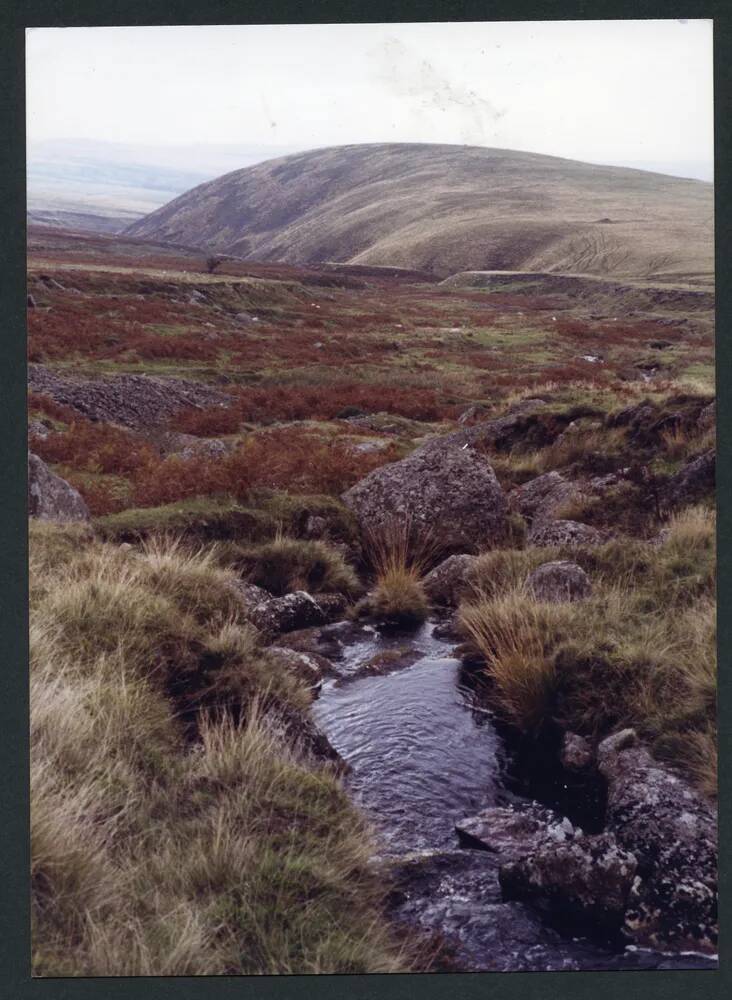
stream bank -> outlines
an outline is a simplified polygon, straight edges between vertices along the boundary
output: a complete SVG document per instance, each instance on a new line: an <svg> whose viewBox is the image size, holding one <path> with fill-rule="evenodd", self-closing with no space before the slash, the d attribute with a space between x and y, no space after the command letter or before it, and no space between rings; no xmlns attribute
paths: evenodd
<svg viewBox="0 0 732 1000"><path fill-rule="evenodd" d="M389 905L391 918L409 932L430 937L441 944L437 968L447 971L521 971L715 968L715 959L689 954L665 954L624 945L619 941L586 937L556 919L556 915L517 901L505 902L499 881L500 855L460 845L454 825L488 807L528 803L513 791L515 780L508 780L510 754L491 713L478 706L460 661L454 658L451 642L436 636L434 621L411 633L381 633L372 626L331 627L339 637L329 650L336 674L325 681L313 708L314 720L350 768L346 784L354 800L373 822L381 845L375 863L388 864L395 887ZM386 672L373 673L373 663L387 664Z"/></svg>

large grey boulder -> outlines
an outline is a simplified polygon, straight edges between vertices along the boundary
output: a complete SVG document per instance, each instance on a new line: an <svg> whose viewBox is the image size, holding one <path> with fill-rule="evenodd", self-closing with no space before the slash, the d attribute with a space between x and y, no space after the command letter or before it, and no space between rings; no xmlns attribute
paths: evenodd
<svg viewBox="0 0 732 1000"><path fill-rule="evenodd" d="M574 827L570 821L549 809L534 803L528 803L521 808L506 806L492 806L471 817L465 818L454 825L461 843L465 846L489 851L500 855L503 860L519 858L538 849L539 845L547 839L554 843L562 843L574 834Z"/></svg>
<svg viewBox="0 0 732 1000"><path fill-rule="evenodd" d="M507 531L507 501L488 459L471 448L440 447L430 442L402 460L378 468L344 494L343 501L353 511L363 531L377 533L395 523L409 524L412 532L429 534L445 553L471 553L503 539Z"/></svg>
<svg viewBox="0 0 732 1000"><path fill-rule="evenodd" d="M638 858L638 872L629 899L625 922L625 931L640 943L655 947L673 947L705 952L716 952L718 928L717 903L717 822L713 805L681 778L660 765L638 741L633 730L625 730L604 740L598 748L598 767L608 784L607 827L622 845Z"/></svg>
<svg viewBox="0 0 732 1000"><path fill-rule="evenodd" d="M89 521L89 511L85 502L78 491L65 480L53 473L35 453L28 452L28 510L29 516L47 520L70 521Z"/></svg>
<svg viewBox="0 0 732 1000"><path fill-rule="evenodd" d="M249 612L249 617L253 624L265 635L275 635L325 623L325 615L315 599L305 591L297 591L280 597L270 598L254 605Z"/></svg>
<svg viewBox="0 0 732 1000"><path fill-rule="evenodd" d="M635 855L620 846L613 834L570 837L561 842L544 841L530 852L501 866L499 877L504 899L534 901L572 918L586 920L608 929L619 928L623 921L637 866Z"/></svg>
<svg viewBox="0 0 732 1000"><path fill-rule="evenodd" d="M468 579L470 571L476 562L477 556L466 554L455 554L443 561L424 577L423 587L428 598L433 604L445 607L456 607L469 586Z"/></svg>
<svg viewBox="0 0 732 1000"><path fill-rule="evenodd" d="M542 565L529 574L527 581L527 587L538 601L553 603L571 602L584 599L590 596L592 589L591 581L585 571L575 563L568 561L552 561Z"/></svg>
<svg viewBox="0 0 732 1000"><path fill-rule="evenodd" d="M532 526L527 535L527 544L539 547L568 547L597 546L603 544L605 537L603 533L591 526L571 520L546 520Z"/></svg>

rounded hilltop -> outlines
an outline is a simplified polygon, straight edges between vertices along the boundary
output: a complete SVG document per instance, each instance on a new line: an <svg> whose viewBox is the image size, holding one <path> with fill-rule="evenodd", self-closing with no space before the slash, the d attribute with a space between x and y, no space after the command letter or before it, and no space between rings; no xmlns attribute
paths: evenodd
<svg viewBox="0 0 732 1000"><path fill-rule="evenodd" d="M366 265L388 265L428 271L442 277L464 270L529 270L621 275L631 277L711 275L713 268L713 185L629 168L602 166L527 152L460 145L386 143L338 146L294 154L235 171L196 187L128 227L127 234L208 248L253 260L310 263L329 261Z"/></svg>

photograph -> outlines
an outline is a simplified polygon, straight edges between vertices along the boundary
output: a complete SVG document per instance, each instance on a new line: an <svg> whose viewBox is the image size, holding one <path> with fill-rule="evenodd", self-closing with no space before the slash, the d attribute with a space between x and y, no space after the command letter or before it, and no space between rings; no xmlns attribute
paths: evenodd
<svg viewBox="0 0 732 1000"><path fill-rule="evenodd" d="M43 26L24 28L27 225L27 342L27 471L29 691L30 953L24 959L34 979L105 977L297 977L390 974L642 972L685 972L687 984L718 968L717 581L713 19L634 19Z"/></svg>

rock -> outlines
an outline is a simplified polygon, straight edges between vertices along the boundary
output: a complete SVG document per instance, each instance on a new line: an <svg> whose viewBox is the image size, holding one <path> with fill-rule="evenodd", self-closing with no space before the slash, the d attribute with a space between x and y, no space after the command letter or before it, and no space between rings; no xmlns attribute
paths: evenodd
<svg viewBox="0 0 732 1000"><path fill-rule="evenodd" d="M486 458L471 448L458 449L422 446L405 459L378 468L344 494L343 501L354 512L363 531L377 533L393 523L409 523L412 530L431 535L445 554L472 552L505 538L507 531L507 502L493 470Z"/></svg>
<svg viewBox="0 0 732 1000"><path fill-rule="evenodd" d="M531 590L538 601L553 603L571 602L589 597L592 591L592 584L586 572L576 564L568 561L553 561L541 565L530 574L527 579L527 587Z"/></svg>
<svg viewBox="0 0 732 1000"><path fill-rule="evenodd" d="M434 604L446 607L456 607L468 585L467 580L469 572L476 562L477 557L469 554L456 554L449 557L432 570L423 580L423 586L428 599Z"/></svg>
<svg viewBox="0 0 732 1000"><path fill-rule="evenodd" d="M605 540L603 533L588 525L569 520L556 520L552 521L542 521L537 525L532 526L527 536L527 544L539 547L566 547L597 546L602 544Z"/></svg>
<svg viewBox="0 0 732 1000"><path fill-rule="evenodd" d="M695 503L710 496L715 491L716 468L715 451L709 450L688 463L671 478L665 490L665 501L670 506L677 507Z"/></svg>
<svg viewBox="0 0 732 1000"><path fill-rule="evenodd" d="M230 401L229 396L205 384L183 379L124 374L91 380L83 380L59 375L44 365L30 364L28 368L28 387L32 391L48 395L57 402L70 407L92 420L118 423L128 427L147 430L166 421L183 408L202 408L223 405Z"/></svg>
<svg viewBox="0 0 732 1000"><path fill-rule="evenodd" d="M36 300L32 294L27 294L27 308L31 309L37 307Z"/></svg>
<svg viewBox="0 0 732 1000"><path fill-rule="evenodd" d="M34 420L28 423L28 437L36 437L43 440L47 438L50 432L48 427L38 420Z"/></svg>
<svg viewBox="0 0 732 1000"><path fill-rule="evenodd" d="M582 772L588 770L594 763L594 754L591 744L583 737L575 733L568 732L563 735L560 751L560 762L565 770L573 772Z"/></svg>
<svg viewBox="0 0 732 1000"><path fill-rule="evenodd" d="M232 449L231 443L217 438L202 438L194 435L177 432L166 432L156 438L163 455L176 455L181 458L187 460L191 458L200 456L207 457L221 457L229 453Z"/></svg>
<svg viewBox="0 0 732 1000"><path fill-rule="evenodd" d="M258 322L258 318L253 316L246 312L240 312L234 315L234 320L239 323L243 325L250 325Z"/></svg>
<svg viewBox="0 0 732 1000"><path fill-rule="evenodd" d="M716 401L713 401L701 410L697 422L698 429L705 430L715 428L716 424Z"/></svg>
<svg viewBox="0 0 732 1000"><path fill-rule="evenodd" d="M513 403L508 409L508 413L528 413L533 412L548 405L547 401L541 398L527 398Z"/></svg>
<svg viewBox="0 0 732 1000"><path fill-rule="evenodd" d="M339 593L325 594L318 594L315 598L316 602L323 614L325 621L330 623L341 621L346 613L348 606L348 601L346 597Z"/></svg>
<svg viewBox="0 0 732 1000"><path fill-rule="evenodd" d="M533 479L512 491L509 495L509 501L513 509L517 510L529 524L549 519L562 506L580 495L580 489L576 484L567 480L559 472L551 471Z"/></svg>
<svg viewBox="0 0 732 1000"><path fill-rule="evenodd" d="M504 900L533 900L551 908L553 916L561 915L576 920L587 920L607 930L619 928L623 921L637 866L637 860L632 853L620 846L612 834L570 837L561 842L552 841L541 843L518 858L505 863L500 867L499 878Z"/></svg>
<svg viewBox="0 0 732 1000"><path fill-rule="evenodd" d="M314 656L285 647L271 646L266 650L266 658L273 666L291 673L306 684L306 686L315 691L319 690L322 684L323 672L321 664Z"/></svg>
<svg viewBox="0 0 732 1000"><path fill-rule="evenodd" d="M607 829L614 833L619 843L634 854L638 861L638 871L630 895L624 925L625 932L640 944L656 947L670 947L710 953L716 951L718 931L717 902L717 822L713 805L685 781L656 762L645 747L639 744L633 730L624 730L603 741L598 748L598 767L607 782Z"/></svg>
<svg viewBox="0 0 732 1000"><path fill-rule="evenodd" d="M281 597L270 598L251 607L248 616L255 626L266 635L275 635L324 623L325 615L313 597L304 591L296 591Z"/></svg>
<svg viewBox="0 0 732 1000"><path fill-rule="evenodd" d="M485 406L478 404L472 405L462 412L458 418L458 422L460 425L464 425L472 423L480 417L486 415L487 409Z"/></svg>
<svg viewBox="0 0 732 1000"><path fill-rule="evenodd" d="M368 454L381 452L391 447L392 442L385 439L371 438L350 444L349 446L351 451L360 454Z"/></svg>
<svg viewBox="0 0 732 1000"><path fill-rule="evenodd" d="M28 510L29 516L47 520L70 521L88 521L90 515L86 504L78 491L65 480L53 473L35 453L28 452Z"/></svg>
<svg viewBox="0 0 732 1000"><path fill-rule="evenodd" d="M496 806L489 807L475 816L463 819L455 825L459 840L466 846L498 853L505 860L518 858L537 849L546 839L558 844L574 834L574 828L570 821L549 809L532 802L520 809L512 807Z"/></svg>

